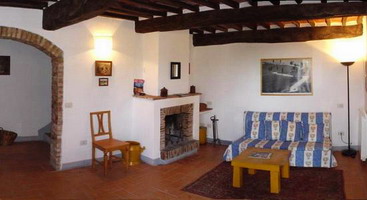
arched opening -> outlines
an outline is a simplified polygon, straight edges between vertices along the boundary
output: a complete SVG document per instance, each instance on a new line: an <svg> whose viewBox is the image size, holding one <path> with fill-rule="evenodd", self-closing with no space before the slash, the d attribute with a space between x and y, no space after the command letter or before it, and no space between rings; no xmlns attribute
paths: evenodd
<svg viewBox="0 0 367 200"><path fill-rule="evenodd" d="M62 107L63 101L63 71L64 67L63 56L63 51L58 47L54 44L45 38L37 34L17 28L0 26L0 39L7 39L16 41L27 44L36 48L48 55L51 59L52 69L52 79L51 86L52 84L51 107L51 121L52 125L51 132L50 158L50 162L53 167L58 170L61 169L61 141L63 117L63 111Z"/></svg>

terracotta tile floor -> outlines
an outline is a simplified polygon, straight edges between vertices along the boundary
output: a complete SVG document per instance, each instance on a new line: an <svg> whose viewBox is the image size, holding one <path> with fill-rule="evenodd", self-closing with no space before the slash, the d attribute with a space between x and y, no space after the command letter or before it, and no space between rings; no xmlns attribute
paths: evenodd
<svg viewBox="0 0 367 200"><path fill-rule="evenodd" d="M222 161L222 154L225 150L225 146L217 146L207 145L201 146L199 153L195 155L168 165L155 167L144 164L132 167L127 170L117 163L113 165L112 169L107 176L103 176L103 170L100 165L94 170L89 167L58 172L53 170L48 163L49 148L47 144L42 142L29 142L25 143L15 143L14 145L5 147L0 146L0 199L111 199L206 199L203 197L181 191L181 188L195 180L206 172L212 169ZM338 169L344 170L345 186L345 191L348 199L367 199L367 165L356 159L342 157L340 152L336 152L336 156L339 163Z"/></svg>

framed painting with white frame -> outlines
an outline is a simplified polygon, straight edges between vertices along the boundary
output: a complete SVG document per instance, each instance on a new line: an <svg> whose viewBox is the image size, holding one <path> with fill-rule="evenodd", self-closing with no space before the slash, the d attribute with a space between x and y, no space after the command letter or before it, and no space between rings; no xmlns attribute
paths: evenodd
<svg viewBox="0 0 367 200"><path fill-rule="evenodd" d="M271 59L261 59L261 95L285 96L286 95L290 96L303 95L313 95L312 80L312 58L273 58Z"/></svg>

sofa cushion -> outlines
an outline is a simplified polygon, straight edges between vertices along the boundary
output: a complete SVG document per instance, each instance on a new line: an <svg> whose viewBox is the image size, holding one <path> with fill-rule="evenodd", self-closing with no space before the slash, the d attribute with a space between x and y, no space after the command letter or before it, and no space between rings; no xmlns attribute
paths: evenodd
<svg viewBox="0 0 367 200"><path fill-rule="evenodd" d="M263 121L248 121L247 124L245 132L245 138L260 139L264 139L266 138L265 131L265 122Z"/></svg>
<svg viewBox="0 0 367 200"><path fill-rule="evenodd" d="M315 142L323 142L324 138L324 125L323 123L319 123L317 124L303 124L303 137L302 141Z"/></svg>
<svg viewBox="0 0 367 200"><path fill-rule="evenodd" d="M248 138L241 142L240 147L242 149L247 149L248 147L252 147L270 149L278 149L296 151L308 151L323 150L323 151L327 150L331 150L331 141L329 138L325 138L324 142L309 142L297 141L293 142L289 141L271 140L264 140Z"/></svg>
<svg viewBox="0 0 367 200"><path fill-rule="evenodd" d="M280 139L281 131L281 122L279 121L265 121L265 125L266 139L269 140L278 140Z"/></svg>
<svg viewBox="0 0 367 200"><path fill-rule="evenodd" d="M281 121L281 125L280 140L283 141L291 141L289 142L300 141L302 138L302 124L303 123L299 122Z"/></svg>

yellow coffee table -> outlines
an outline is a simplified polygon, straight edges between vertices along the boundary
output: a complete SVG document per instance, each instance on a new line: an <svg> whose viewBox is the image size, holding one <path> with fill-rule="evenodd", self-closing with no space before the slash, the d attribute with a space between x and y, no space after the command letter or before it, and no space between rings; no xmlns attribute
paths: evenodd
<svg viewBox="0 0 367 200"><path fill-rule="evenodd" d="M289 178L289 159L291 152L287 150L269 149L252 148L248 148L239 155L232 160L231 164L233 167L233 187L241 187L243 184L243 168L248 168L248 174L255 174L257 170L261 170L270 171L270 193L279 193L281 188L280 183L280 176L283 178ZM252 158L248 156L255 152L267 152L272 153L270 159Z"/></svg>

